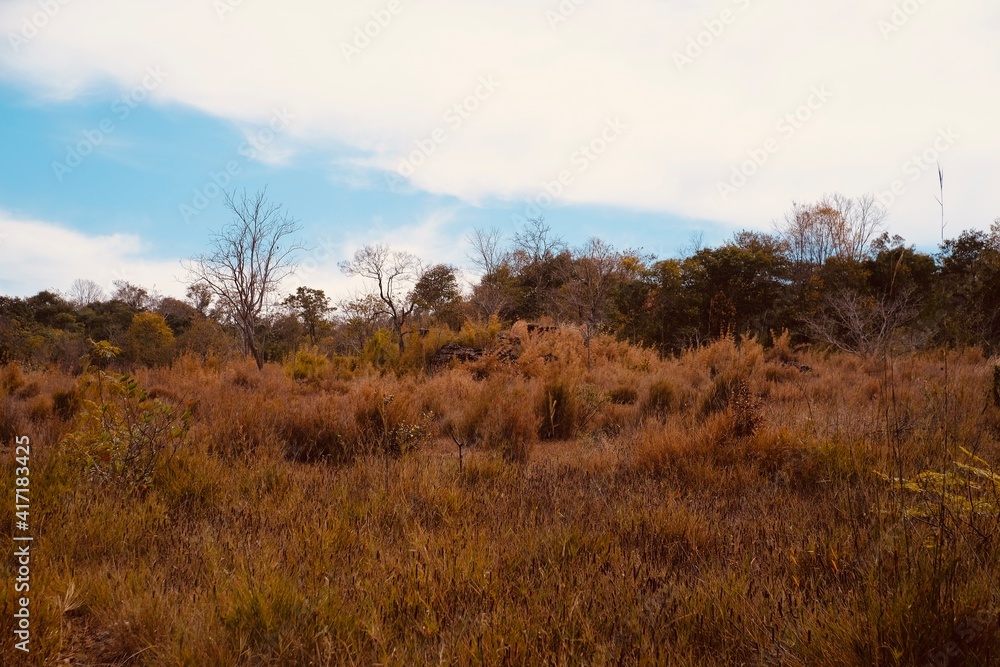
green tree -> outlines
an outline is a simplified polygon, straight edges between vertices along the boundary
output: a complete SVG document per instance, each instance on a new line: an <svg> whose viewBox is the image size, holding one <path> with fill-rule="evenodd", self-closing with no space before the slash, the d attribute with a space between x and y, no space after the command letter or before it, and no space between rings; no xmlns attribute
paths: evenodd
<svg viewBox="0 0 1000 667"><path fill-rule="evenodd" d="M419 313L426 314L446 323L451 327L462 326L459 320L460 312L461 291L458 282L457 271L454 267L443 264L438 264L423 272L413 288L413 300Z"/></svg>
<svg viewBox="0 0 1000 667"><path fill-rule="evenodd" d="M312 345L316 345L316 337L317 327L327 314L336 308L331 307L329 299L322 290L300 286L293 295L286 297L282 304L288 308L300 319L308 334Z"/></svg>
<svg viewBox="0 0 1000 667"><path fill-rule="evenodd" d="M715 249L702 249L682 263L683 288L700 303L700 332L710 335L717 335L727 329L737 335L751 334L766 340L771 330L780 330L784 323L781 314L787 274L787 265L781 241L769 235L745 231L737 234L733 241Z"/></svg>

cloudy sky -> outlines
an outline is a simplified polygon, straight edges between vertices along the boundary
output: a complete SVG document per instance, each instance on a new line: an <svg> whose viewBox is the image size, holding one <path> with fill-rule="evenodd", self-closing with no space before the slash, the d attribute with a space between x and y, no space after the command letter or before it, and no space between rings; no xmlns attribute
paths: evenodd
<svg viewBox="0 0 1000 667"><path fill-rule="evenodd" d="M120 277L173 294L183 292L180 259L201 251L211 230L227 222L220 190L264 188L302 223L302 239L313 246L300 279L335 292L345 286L336 265L364 243L383 240L433 261L466 264L464 237L474 227L496 226L511 233L525 216L541 214L572 245L596 234L621 247L641 247L660 256L675 256L697 233L714 245L741 228L768 230L795 202L813 202L827 192L878 194L888 207L890 230L929 251L940 238L936 163L945 169L948 233L987 227L1000 215L1000 7L995 0L850 0L820 3L785 0L385 0L342 2L296 0L1 0L0 16L0 293L28 294L44 288L67 289L75 277L108 285Z"/></svg>

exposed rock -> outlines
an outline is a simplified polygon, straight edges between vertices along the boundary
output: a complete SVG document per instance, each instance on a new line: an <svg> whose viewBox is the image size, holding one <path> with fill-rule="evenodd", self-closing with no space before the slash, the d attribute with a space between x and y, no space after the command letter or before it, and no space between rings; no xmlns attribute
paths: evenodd
<svg viewBox="0 0 1000 667"><path fill-rule="evenodd" d="M430 361L431 366L437 367L447 365L453 361L465 362L476 361L482 358L484 351L480 348L468 347L453 343L449 343L440 348L433 356Z"/></svg>

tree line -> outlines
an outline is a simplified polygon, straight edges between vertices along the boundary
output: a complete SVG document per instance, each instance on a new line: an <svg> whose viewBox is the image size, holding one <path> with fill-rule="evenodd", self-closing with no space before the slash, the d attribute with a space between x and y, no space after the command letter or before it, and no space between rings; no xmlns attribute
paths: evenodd
<svg viewBox="0 0 1000 667"><path fill-rule="evenodd" d="M723 336L754 337L766 344L786 330L795 342L823 345L863 356L881 354L893 347L980 346L991 355L1000 347L1000 219L987 232L968 229L927 254L885 231L885 210L871 197L828 196L813 204L795 204L770 233L743 230L715 248L696 247L677 258L658 258L639 249L618 249L597 237L572 248L541 218L529 219L508 239L497 229L474 229L467 238L472 281L455 265L431 263L382 243L364 246L339 266L345 275L361 278L366 287L362 292L334 301L323 290L304 286L285 294L281 288L305 246L294 239L300 225L262 192L227 195L231 222L213 235L208 251L185 262L189 283L185 299L166 298L123 280L108 294L91 281L77 280L67 294L44 291L27 298L0 296L0 362L73 365L85 353L88 340L109 340L122 349L126 362L150 365L166 363L179 354L221 357L240 354L253 358L259 367L310 345L329 356L360 357L377 348L399 358L412 340L430 330L458 332L477 323L503 324L523 320L578 327L587 346L594 335L607 334L669 355Z"/></svg>

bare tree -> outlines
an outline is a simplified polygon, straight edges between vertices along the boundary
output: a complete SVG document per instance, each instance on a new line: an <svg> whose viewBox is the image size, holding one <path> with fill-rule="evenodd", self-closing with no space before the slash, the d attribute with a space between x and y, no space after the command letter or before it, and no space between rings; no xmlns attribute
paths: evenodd
<svg viewBox="0 0 1000 667"><path fill-rule="evenodd" d="M524 256L528 263L539 263L550 259L567 248L561 237L553 235L551 227L545 223L544 217L537 218L528 218L521 230L515 233L513 243L516 250Z"/></svg>
<svg viewBox="0 0 1000 667"><path fill-rule="evenodd" d="M864 358L885 355L899 330L914 321L917 315L912 290L904 290L901 294L878 297L864 295L852 290L845 288L833 292L824 297L822 310L813 318L806 322L807 331L817 340L841 350Z"/></svg>
<svg viewBox="0 0 1000 667"><path fill-rule="evenodd" d="M565 280L562 291L563 302L568 313L584 325L584 339L587 352L587 362L589 370L591 363L590 347L593 334L604 323L610 303L612 290L621 270L621 255L609 244L598 238L591 238L584 246L576 251L572 261L566 269Z"/></svg>
<svg viewBox="0 0 1000 667"><path fill-rule="evenodd" d="M259 369L263 369L263 357L257 346L256 333L262 314L271 304L280 282L295 270L295 254L305 248L302 244L285 239L301 229L298 223L286 215L281 206L268 201L265 190L250 196L244 191L237 196L226 192L225 204L233 216L231 223L212 235L211 250L188 261L186 265L191 283L204 285L216 299L239 331L245 354L253 357Z"/></svg>
<svg viewBox="0 0 1000 667"><path fill-rule="evenodd" d="M472 251L469 258L475 268L485 277L493 276L506 260L507 253L502 247L502 234L500 230L494 227L487 230L476 228L467 236L467 240L471 247Z"/></svg>
<svg viewBox="0 0 1000 667"><path fill-rule="evenodd" d="M364 348L367 341L371 340L377 331L385 322L385 311L384 306L378 298L370 293L366 295L356 295L351 298L342 300L338 305L337 309L340 314L339 319L346 338L346 343L354 354L360 354Z"/></svg>
<svg viewBox="0 0 1000 667"><path fill-rule="evenodd" d="M521 298L523 314L531 316L540 315L558 307L556 290L557 286L555 279L560 272L560 264L570 258L565 244L561 238L553 234L550 226L546 224L543 217L527 219L522 229L515 233L513 240L513 251L509 253L507 261L511 269L518 277L518 281L526 288L527 293Z"/></svg>
<svg viewBox="0 0 1000 667"><path fill-rule="evenodd" d="M346 275L361 277L373 282L377 290L377 296L392 324L401 354L405 349L404 328L415 306L412 296L413 287L420 274L420 264L416 257L404 251L394 251L386 244L365 245L357 251L351 261L342 262L339 267Z"/></svg>
<svg viewBox="0 0 1000 667"><path fill-rule="evenodd" d="M86 279L77 279L72 284L68 295L70 301L75 307L80 308L85 307L97 302L102 301L105 297L105 293L102 287L92 280Z"/></svg>
<svg viewBox="0 0 1000 667"><path fill-rule="evenodd" d="M499 317L502 311L510 305L510 300L507 296L503 287L488 278L484 278L480 283L474 286L470 302L479 314L486 318Z"/></svg>
<svg viewBox="0 0 1000 667"><path fill-rule="evenodd" d="M871 194L854 199L838 194L826 196L816 204L807 206L795 204L782 223L775 224L782 239L787 243L791 260L796 263L820 266L829 258L836 257L847 260L860 261L865 257L872 239L884 225L886 211Z"/></svg>

